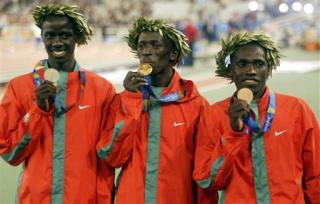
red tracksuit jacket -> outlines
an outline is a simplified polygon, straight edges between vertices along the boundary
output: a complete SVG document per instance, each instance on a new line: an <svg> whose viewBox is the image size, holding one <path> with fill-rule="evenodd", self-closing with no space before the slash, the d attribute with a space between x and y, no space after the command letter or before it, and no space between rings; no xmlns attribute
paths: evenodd
<svg viewBox="0 0 320 204"><path fill-rule="evenodd" d="M111 203L114 177L113 169L99 160L96 154L96 144L99 140L100 134L110 109L110 105L115 93L113 86L102 78L91 72L85 71L85 85L82 95L79 94L81 85L79 77L79 71L69 72L60 72L60 78L58 84L61 90L60 99L71 109L64 114L55 114L54 110L47 112L42 111L35 102L35 83L31 73L20 76L10 81L0 106L0 154L4 160L13 165L23 164L23 170L18 188L18 203L24 204L63 203L69 204L76 203ZM40 68L39 73L42 79L44 70ZM30 114L29 122L26 122L26 113Z"/></svg>
<svg viewBox="0 0 320 204"><path fill-rule="evenodd" d="M216 103L207 110L202 113L199 127L196 151L194 178L201 187L205 188L212 188L216 190L222 190L219 203L242 204L266 203L283 204L299 204L303 203L312 204L320 204L320 141L319 126L314 115L311 110L303 100L297 98L275 93L276 98L275 113L270 130L262 136L254 137L244 131L240 132L233 131L230 126L228 112L230 98L224 100ZM263 97L258 103L260 124L263 124L269 101L269 96L270 92L268 88Z"/></svg>
<svg viewBox="0 0 320 204"><path fill-rule="evenodd" d="M142 112L143 102L141 93L134 93L126 91L120 94L117 99L120 105L117 109L123 111L112 110L113 113L119 112L113 119L115 126L108 129L99 143L97 149L99 156L104 159L110 165L114 167L123 167L117 182L116 203L131 204L155 203L164 204L174 203L179 204L212 203L216 203L216 193L204 190L198 189L192 178L192 173L194 168L195 138L196 129L199 118L200 109L207 105L206 100L200 96L194 84L190 81L181 79L178 73L175 73L169 87L161 88L154 88L154 92L159 96L185 89L185 97L176 102L162 103L151 99L149 112Z"/></svg>

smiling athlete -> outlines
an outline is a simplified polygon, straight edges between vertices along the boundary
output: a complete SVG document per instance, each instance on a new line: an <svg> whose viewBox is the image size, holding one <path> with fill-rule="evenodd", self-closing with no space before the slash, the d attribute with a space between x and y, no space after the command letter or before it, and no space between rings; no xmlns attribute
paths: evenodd
<svg viewBox="0 0 320 204"><path fill-rule="evenodd" d="M222 42L222 49L218 54L216 61L218 66L216 70L217 75L228 79L235 83L237 90L233 96L212 105L201 114L197 139L194 178L202 188L209 188L222 191L218 203L254 204L279 203L283 204L290 203L320 203L320 141L319 126L313 113L309 107L302 99L273 92L266 85L267 79L280 63L280 51L272 40L267 36L263 34L245 32L236 34L226 41ZM249 105L247 101L252 101Z"/></svg>
<svg viewBox="0 0 320 204"><path fill-rule="evenodd" d="M18 203L34 204L45 203L111 203L111 193L113 185L113 171L105 164L100 162L96 154L95 147L107 118L111 102L115 94L115 90L109 82L93 73L82 69L75 59L74 52L76 44L81 45L87 43L92 36L92 31L85 18L74 6L60 5L51 5L37 6L32 12L36 25L40 28L43 41L49 58L39 61L32 72L18 77L10 81L0 106L0 154L5 161L13 165L23 164L23 171L18 189ZM51 82L55 79L56 83Z"/></svg>

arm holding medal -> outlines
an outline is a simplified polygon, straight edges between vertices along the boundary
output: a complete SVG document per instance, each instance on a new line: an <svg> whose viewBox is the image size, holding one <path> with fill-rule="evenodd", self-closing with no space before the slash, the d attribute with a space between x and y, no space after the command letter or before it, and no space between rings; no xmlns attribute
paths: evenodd
<svg viewBox="0 0 320 204"><path fill-rule="evenodd" d="M0 105L0 154L3 159L10 164L15 166L20 164L27 158L28 158L35 148L38 141L41 136L42 128L41 124L46 123L50 123L49 115L52 113L41 110L36 102L32 104L29 110L24 110L24 106L22 101L28 100L28 92L24 95L17 95L16 93L25 91L26 86L22 86L18 83L23 78L18 78L20 79L9 81L8 87Z"/></svg>
<svg viewBox="0 0 320 204"><path fill-rule="evenodd" d="M137 72L135 72L129 71L124 80L123 84L124 88L128 91L137 93L137 92L141 91L141 87L147 85L147 81L141 73Z"/></svg>
<svg viewBox="0 0 320 204"><path fill-rule="evenodd" d="M152 67L151 65L143 63L139 65L137 72L135 72L129 71L124 80L123 83L125 90L121 95L124 97L123 102L124 103L125 103L125 99L127 96L131 104L126 104L126 105L131 108L127 108L135 118L139 118L143 110L145 110L146 104L150 93L149 92L148 86L150 85L151 81L151 77L149 76L152 72ZM133 100L134 101L134 102L132 105Z"/></svg>
<svg viewBox="0 0 320 204"><path fill-rule="evenodd" d="M142 87L147 85L147 81L144 77L145 75L139 71L140 69L136 72L129 71L124 79L123 84L126 90L119 94L117 94L112 103L111 108L110 114L108 120L106 129L105 129L99 142L97 145L97 152L99 157L107 162L111 166L115 168L119 168L126 162L130 155L132 150L133 141L132 139L136 133L135 129L136 129L139 118L142 112Z"/></svg>
<svg viewBox="0 0 320 204"><path fill-rule="evenodd" d="M243 130L244 126L243 118L244 118L246 114L250 114L250 106L249 106L253 98L253 94L251 90L247 88L243 88L238 91L237 92L237 97L233 97L233 100L231 100L228 112L229 114L231 128L236 131L240 131Z"/></svg>
<svg viewBox="0 0 320 204"><path fill-rule="evenodd" d="M51 106L54 104L57 91L57 82L59 78L59 74L57 70L53 68L51 68L46 70L44 76L45 80L41 83L39 87L37 87L35 91L36 99L38 106L44 111L49 111Z"/></svg>
<svg viewBox="0 0 320 204"><path fill-rule="evenodd" d="M233 130L238 131L242 131L244 126L243 119L243 118L247 112L247 107L249 106L245 101L237 99L230 103L229 112L228 110L230 121L230 125Z"/></svg>
<svg viewBox="0 0 320 204"><path fill-rule="evenodd" d="M228 111L231 129L230 134L229 132L230 137L223 136L223 135L215 125L215 123L210 115L220 115L224 114L219 109L209 108L202 112L198 133L196 160L196 166L207 166L206 171L195 170L195 176L200 186L206 188L210 186L217 190L222 190L225 186L228 179L232 172L232 168L234 159L243 146L243 145L248 143L244 137L242 131L244 127L243 119L245 115L250 113L250 107L249 105L253 98L253 94L249 88L243 88L236 92L237 97L232 98ZM216 166L217 170L214 176L211 170L212 166Z"/></svg>
<svg viewBox="0 0 320 204"><path fill-rule="evenodd" d="M47 112L51 109L50 108L54 103L55 98L57 89L55 85L51 82L46 80L44 80L39 87L36 88L35 92L37 105L38 105L40 109Z"/></svg>
<svg viewBox="0 0 320 204"><path fill-rule="evenodd" d="M227 114L227 112L217 105L218 106L211 106L202 110L197 132L195 163L195 168L192 176L199 186L205 189L218 190L224 190L232 175L234 162L237 156L246 145L248 145L248 141L243 131L237 131L231 128L224 129L220 128L225 125L230 126L229 121L220 121L212 116L222 116ZM235 107L235 115L245 114L246 112L242 110L242 100ZM236 118L241 119L241 115Z"/></svg>

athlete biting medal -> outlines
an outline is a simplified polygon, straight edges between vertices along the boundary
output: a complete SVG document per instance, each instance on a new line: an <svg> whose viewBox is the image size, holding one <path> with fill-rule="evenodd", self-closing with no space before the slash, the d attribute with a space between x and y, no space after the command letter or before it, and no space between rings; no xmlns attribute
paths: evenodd
<svg viewBox="0 0 320 204"><path fill-rule="evenodd" d="M151 74L152 70L152 66L150 64L144 63L142 64L140 64L138 69L138 73L139 73L144 76L146 76L150 74Z"/></svg>

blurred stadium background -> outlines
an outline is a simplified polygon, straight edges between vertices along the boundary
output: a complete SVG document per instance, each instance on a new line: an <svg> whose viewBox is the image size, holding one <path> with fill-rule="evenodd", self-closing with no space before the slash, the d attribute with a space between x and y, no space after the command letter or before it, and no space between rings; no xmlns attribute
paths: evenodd
<svg viewBox="0 0 320 204"><path fill-rule="evenodd" d="M268 82L269 86L274 90L303 98L312 108L319 122L320 119L320 26L318 22L320 18L319 10L320 0L215 0L160 0L156 1L146 0L80 0L76 1L60 0L45 1L25 0L0 0L0 99L2 98L7 82L12 78L21 74L32 71L33 67L38 60L47 57L40 40L40 32L34 25L30 14L33 7L39 3L69 3L78 5L88 18L94 28L95 36L89 45L78 47L76 51L76 56L81 66L96 72L113 83L118 91L122 90L121 84L126 72L137 67L138 62L128 48L122 37L127 34L128 25L137 17L141 15L166 19L186 33L187 37L193 40L193 56L185 59L185 63L177 69L186 78L194 80L203 95L212 103L232 94L235 88L225 80L214 76L215 62L214 57L220 48L219 40L228 36L234 32L243 30L256 31L266 31L280 45L284 55L280 66ZM9 204L14 203L18 177L21 166L15 168L0 160L0 203Z"/></svg>

